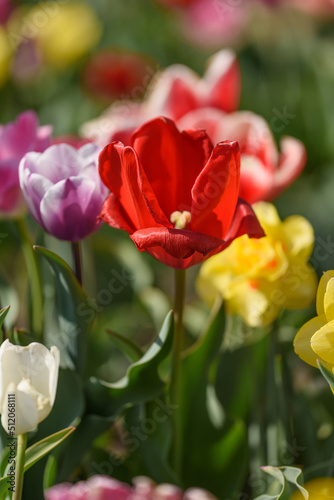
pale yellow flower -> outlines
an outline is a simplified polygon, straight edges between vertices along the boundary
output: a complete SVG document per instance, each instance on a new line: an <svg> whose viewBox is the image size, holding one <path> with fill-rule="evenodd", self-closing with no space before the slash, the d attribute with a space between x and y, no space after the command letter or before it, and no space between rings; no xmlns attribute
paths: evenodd
<svg viewBox="0 0 334 500"><path fill-rule="evenodd" d="M309 321L300 329L295 338L294 343L295 352L299 355L299 357L312 366L317 367L317 359L324 365L334 373L334 271L328 271L323 274L318 287L316 304L317 312L317 316Z"/></svg>
<svg viewBox="0 0 334 500"><path fill-rule="evenodd" d="M240 315L246 324L253 327L264 326L273 322L277 317L281 309L302 309L310 306L314 299L316 291L317 279L315 271L308 262L312 252L314 243L314 233L311 225L305 218L295 215L281 221L275 207L269 203L260 202L252 206L267 236L260 239L250 239L246 235L237 239L223 252L210 258L202 265L197 282L197 289L199 294L208 305L212 306L218 293L222 296L230 313Z"/></svg>
<svg viewBox="0 0 334 500"><path fill-rule="evenodd" d="M307 482L303 487L308 491L309 495L309 500L327 500L334 499L334 478L318 478ZM290 500L305 500L301 493L296 491L290 498Z"/></svg>

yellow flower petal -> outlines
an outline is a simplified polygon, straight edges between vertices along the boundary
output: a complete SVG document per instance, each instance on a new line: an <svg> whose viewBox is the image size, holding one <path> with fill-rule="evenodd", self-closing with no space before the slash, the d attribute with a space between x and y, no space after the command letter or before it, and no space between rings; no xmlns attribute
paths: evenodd
<svg viewBox="0 0 334 500"><path fill-rule="evenodd" d="M314 352L321 358L328 363L333 366L334 364L334 319L320 328L314 335L311 340L311 346Z"/></svg>
<svg viewBox="0 0 334 500"><path fill-rule="evenodd" d="M330 321L334 319L334 278L331 278L327 283L326 289L324 297L324 308L327 321Z"/></svg>
<svg viewBox="0 0 334 500"><path fill-rule="evenodd" d="M255 327L265 326L273 322L277 317L281 308L278 304L271 300L261 287L257 288L257 283L246 282L237 284L231 287L230 298L226 300L226 303L228 311L234 314L238 314L248 326Z"/></svg>
<svg viewBox="0 0 334 500"><path fill-rule="evenodd" d="M287 218L283 221L282 226L284 233L284 242L286 246L286 249L289 253L291 257L299 260L303 260L307 261L310 257L312 253L314 244L314 231L310 223L303 217L298 215L294 215Z"/></svg>
<svg viewBox="0 0 334 500"><path fill-rule="evenodd" d="M294 340L294 349L296 353L302 360L311 365L318 368L316 361L319 357L314 352L311 345L311 341L313 337L326 323L326 319L325 315L321 315L308 321L299 331L296 336Z"/></svg>
<svg viewBox="0 0 334 500"><path fill-rule="evenodd" d="M309 500L327 500L334 499L334 478L318 478L307 482L303 487L308 491L309 495ZM290 498L290 500L305 500L301 493L296 491Z"/></svg>
<svg viewBox="0 0 334 500"><path fill-rule="evenodd" d="M317 313L318 315L325 314L324 302L324 298L327 286L327 282L328 283L330 279L334 278L334 271L331 270L324 273L320 280L318 287L317 295L316 300L316 305Z"/></svg>
<svg viewBox="0 0 334 500"><path fill-rule="evenodd" d="M274 205L270 203L263 202L259 202L255 204L254 203L253 208L257 217L266 234L272 234L273 228L280 225L281 221L277 211Z"/></svg>

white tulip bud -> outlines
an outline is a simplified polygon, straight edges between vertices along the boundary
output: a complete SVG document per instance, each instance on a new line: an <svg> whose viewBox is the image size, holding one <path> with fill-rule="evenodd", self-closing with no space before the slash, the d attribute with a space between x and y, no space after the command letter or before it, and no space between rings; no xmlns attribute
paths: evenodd
<svg viewBox="0 0 334 500"><path fill-rule="evenodd" d="M35 429L39 423L49 415L53 406L56 394L59 366L59 349L53 346L50 351L43 345L39 343L32 343L25 347L13 345L7 340L0 346L0 400L1 422L4 429L8 434L17 436Z"/></svg>

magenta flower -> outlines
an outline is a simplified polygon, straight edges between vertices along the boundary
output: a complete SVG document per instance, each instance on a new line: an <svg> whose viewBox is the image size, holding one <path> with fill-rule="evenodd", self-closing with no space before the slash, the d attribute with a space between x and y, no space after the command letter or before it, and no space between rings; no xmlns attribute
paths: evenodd
<svg viewBox="0 0 334 500"><path fill-rule="evenodd" d="M183 493L178 487L170 484L164 484L156 485L151 479L144 477L138 477L133 480L134 486L133 488L121 482L109 477L103 476L93 476L85 482L81 481L74 485L66 483L54 486L44 493L46 500L94 500L98 498L107 500L214 500L216 498L206 491L198 488L193 488L189 489Z"/></svg>
<svg viewBox="0 0 334 500"><path fill-rule="evenodd" d="M100 151L96 144L91 143L85 145L78 150L67 144L59 144L51 146L43 153L28 153L22 160L19 168L20 184L26 203L31 214L45 231L60 239L75 242L96 231L101 224L97 219L108 192L100 179L98 172L98 155Z"/></svg>
<svg viewBox="0 0 334 500"><path fill-rule="evenodd" d="M42 152L50 145L51 139L52 127L48 126L38 127L38 118L34 112L28 111L18 116L16 121L4 125L0 125L0 176L1 180L0 187L0 217L5 218L15 218L21 215L25 211L25 206L20 187L18 170L20 161L27 152L33 151Z"/></svg>

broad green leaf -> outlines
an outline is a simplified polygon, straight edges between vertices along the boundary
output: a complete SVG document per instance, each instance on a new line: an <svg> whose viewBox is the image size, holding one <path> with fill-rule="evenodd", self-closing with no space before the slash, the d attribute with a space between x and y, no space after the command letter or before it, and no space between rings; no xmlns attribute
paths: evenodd
<svg viewBox="0 0 334 500"><path fill-rule="evenodd" d="M57 483L66 481L73 470L79 466L84 456L91 447L93 442L102 434L108 430L112 424L111 419L106 418L95 415L86 415L78 426L76 430L67 442L65 448L57 450L56 457L57 462L54 466L57 472L56 479Z"/></svg>
<svg viewBox="0 0 334 500"><path fill-rule="evenodd" d="M59 331L47 332L45 337L47 345L55 345L60 349L61 357L61 366L75 370L82 374L85 368L87 351L87 335L91 324L82 313L81 308L86 306L88 298L67 263L57 255L46 248L34 246L35 251L46 259L50 265L54 277L56 290L56 298L59 326Z"/></svg>
<svg viewBox="0 0 334 500"><path fill-rule="evenodd" d="M128 357L131 362L135 362L139 360L143 355L141 348L131 340L111 330L107 329L107 333L111 336L114 342L121 351Z"/></svg>
<svg viewBox="0 0 334 500"><path fill-rule="evenodd" d="M109 383L93 378L89 382L87 389L89 396L89 408L93 411L105 416L115 417L126 404L138 404L142 402L151 400L162 392L165 386L165 382L161 378L159 374L159 366L166 358L170 352L172 346L174 326L173 315L171 311L167 316L158 337L156 338L140 360L130 365L125 376L117 382L113 383Z"/></svg>
<svg viewBox="0 0 334 500"><path fill-rule="evenodd" d="M317 363L319 367L321 373L331 387L332 391L334 391L334 374L318 360L317 359Z"/></svg>
<svg viewBox="0 0 334 500"><path fill-rule="evenodd" d="M25 458L24 473L28 470L37 462L56 447L68 437L75 429L74 427L69 427L42 440L26 449ZM8 488L7 479L8 481L7 473L9 472L9 468L7 466L4 476L0 480L0 498L2 498Z"/></svg>
<svg viewBox="0 0 334 500"><path fill-rule="evenodd" d="M302 470L296 467L274 467L269 466L265 467L262 467L262 470L274 478L274 483L270 486L278 492L275 494L264 494L259 496L254 500L284 500L289 498L294 490L299 490L305 500L309 500L309 495L307 491L299 483L299 479L302 479Z"/></svg>
<svg viewBox="0 0 334 500"><path fill-rule="evenodd" d="M211 380L212 374L213 362L219 354L223 339L225 326L224 311L220 303L216 303L212 313L207 331L186 354L182 367L182 404L180 409L183 425L183 464L181 476L185 487L190 487L195 484L209 490L219 498L230 498L237 489L242 487L247 471L248 449L246 428L241 420L235 420L226 415L218 400Z"/></svg>
<svg viewBox="0 0 334 500"><path fill-rule="evenodd" d="M172 436L172 416L175 411L179 411L175 407L164 400L163 396L161 396L146 404L137 405L128 409L125 415L127 430L126 443L131 451L130 459L132 463L136 463L135 475L147 475L159 483L178 483L177 477L169 464L169 455Z"/></svg>

